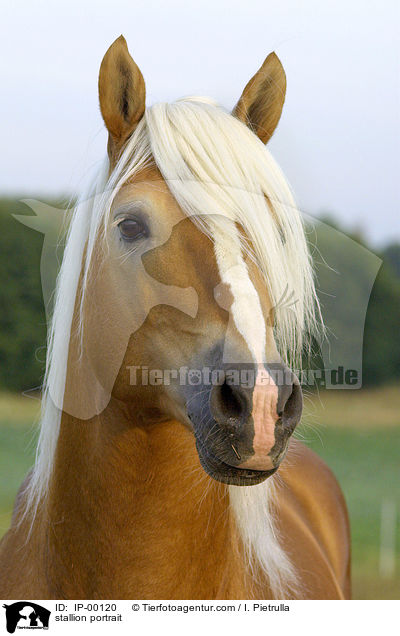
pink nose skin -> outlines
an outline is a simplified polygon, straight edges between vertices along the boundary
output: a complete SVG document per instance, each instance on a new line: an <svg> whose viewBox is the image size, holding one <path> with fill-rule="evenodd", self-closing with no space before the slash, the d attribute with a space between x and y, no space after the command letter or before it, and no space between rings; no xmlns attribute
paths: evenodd
<svg viewBox="0 0 400 636"><path fill-rule="evenodd" d="M275 443L275 425L278 418L277 408L278 396L278 388L274 381L264 367L258 371L255 386L253 393L253 401L252 416L254 424L254 436L253 443L254 455L237 467L263 471L272 469L274 466L269 454Z"/></svg>

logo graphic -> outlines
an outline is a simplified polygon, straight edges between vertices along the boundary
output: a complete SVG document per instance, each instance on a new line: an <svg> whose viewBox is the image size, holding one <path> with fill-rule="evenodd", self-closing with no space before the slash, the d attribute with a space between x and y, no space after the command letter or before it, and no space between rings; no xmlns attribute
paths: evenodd
<svg viewBox="0 0 400 636"><path fill-rule="evenodd" d="M20 601L9 605L5 604L3 606L6 611L6 628L9 633L14 633L16 629L48 629L49 621L51 612L47 609L37 604L30 601Z"/></svg>

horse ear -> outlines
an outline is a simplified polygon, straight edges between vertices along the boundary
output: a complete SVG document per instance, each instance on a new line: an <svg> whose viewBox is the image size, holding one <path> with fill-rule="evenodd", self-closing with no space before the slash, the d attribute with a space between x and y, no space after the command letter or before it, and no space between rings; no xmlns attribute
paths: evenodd
<svg viewBox="0 0 400 636"><path fill-rule="evenodd" d="M274 131L279 121L284 103L286 90L286 76L282 65L277 55L273 52L268 55L260 68L247 84L238 102L233 111L233 115L243 122L256 133L263 143L267 143Z"/></svg>
<svg viewBox="0 0 400 636"><path fill-rule="evenodd" d="M135 129L145 110L145 83L141 72L129 53L125 38L121 35L108 49L102 61L99 76L99 97L101 113L109 133L108 151L111 160L116 160L124 144Z"/></svg>

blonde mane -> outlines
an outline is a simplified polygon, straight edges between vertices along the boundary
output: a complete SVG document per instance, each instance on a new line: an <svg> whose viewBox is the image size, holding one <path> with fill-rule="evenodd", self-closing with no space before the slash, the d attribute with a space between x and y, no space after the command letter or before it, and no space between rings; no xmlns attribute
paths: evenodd
<svg viewBox="0 0 400 636"><path fill-rule="evenodd" d="M155 163L180 207L213 241L218 233L237 237L236 224L243 228L247 240L241 237L241 247L258 265L263 275L275 309L275 328L277 345L284 361L297 368L305 341L304 335L315 331L318 311L311 264L302 221L285 178L269 152L258 138L245 125L205 98L187 98L171 104L157 104L147 109L110 176L107 163L100 174L93 192L76 206L68 235L64 257L58 280L54 313L48 340L48 350L40 433L35 464L26 492L26 510L34 517L39 503L45 497L52 470L59 431L66 377L69 340L79 278L82 274L81 308L85 299L85 289L96 241L100 234L107 242L112 201L125 183L147 165ZM256 558L269 577L274 594L282 598L295 583L295 573L277 538L269 505L273 484L268 480L259 486L229 488L232 507L250 559Z"/></svg>

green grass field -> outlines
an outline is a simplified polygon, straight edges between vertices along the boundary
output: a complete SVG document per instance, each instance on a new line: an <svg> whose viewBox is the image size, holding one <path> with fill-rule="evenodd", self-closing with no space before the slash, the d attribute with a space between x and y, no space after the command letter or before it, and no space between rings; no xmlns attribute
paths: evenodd
<svg viewBox="0 0 400 636"><path fill-rule="evenodd" d="M344 492L349 510L352 535L353 597L357 599L400 599L400 395L398 387L386 387L381 389L353 391L330 390L306 400L303 421L296 436L301 439L323 458L334 472ZM379 565L382 503L388 501L396 506L397 514L396 569L392 578L381 578Z"/></svg>
<svg viewBox="0 0 400 636"><path fill-rule="evenodd" d="M396 388L388 387L383 389L355 391L327 391L321 395L307 398L304 418L296 436L304 441L322 457L334 471L343 489L349 507L352 531L353 571L353 597L361 599L381 598L385 599L400 598L400 460L400 391ZM9 524L14 497L25 473L33 462L36 436L34 423L39 411L39 399L7 395L0 395L0 533L5 532ZM397 569L391 578L381 578L379 565L381 512L382 504L384 500L396 503L397 511Z"/></svg>

